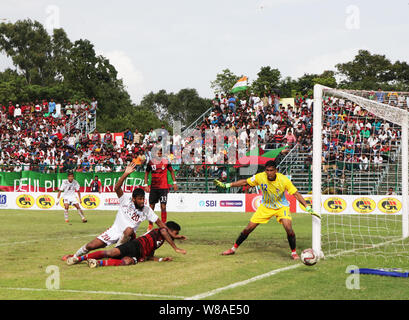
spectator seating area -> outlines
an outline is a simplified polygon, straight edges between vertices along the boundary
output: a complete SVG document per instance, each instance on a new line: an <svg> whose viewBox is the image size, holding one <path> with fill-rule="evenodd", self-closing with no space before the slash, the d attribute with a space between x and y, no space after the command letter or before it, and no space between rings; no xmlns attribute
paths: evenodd
<svg viewBox="0 0 409 320"><path fill-rule="evenodd" d="M166 131L164 126L158 130L151 129L147 132L139 132L137 128L127 129L124 133L124 143L122 147L117 144L111 132L107 132L103 135L93 128L90 130L87 124L95 120L98 103L94 97L88 102L57 102L52 99L18 104L10 101L7 106L0 105L1 124L0 131L0 167L2 171L15 171L30 170L42 172L64 172L71 170L82 172L120 172L133 158L139 165L138 170L143 171L146 163L152 156L152 148L154 144L161 141ZM194 129L198 130L201 139L205 142L205 131L210 130L217 135L221 131L236 133L243 143L248 145L250 130L257 130L259 146L263 150L274 149L284 146L302 161L297 165L296 157L292 160L292 164L282 169L293 176L298 174L302 175L303 186L308 185L309 166L311 162L312 134L312 114L313 102L312 97L296 95L293 106L280 103L280 98L277 94L269 92L260 96L242 92L237 96L220 94L215 96L212 109L196 122ZM372 117L359 106L351 102L336 98L328 98L324 101L323 156L323 171L335 184L344 185L347 192L351 192L351 185L347 177L358 172L362 176L371 172L382 175L386 163L393 164L397 158L400 132L398 127ZM198 140L190 131L188 135L174 136L169 140L170 159L176 170L178 180L188 189L213 190L208 180L217 177L231 180L239 177L237 167L222 165L204 166L210 163L219 163L223 156L227 164L227 149L230 143L225 136L225 149L217 155L215 147L213 156L205 158L205 149L198 156L193 148L190 153L192 162L197 165L182 164L182 157L175 152L175 145L180 142L182 150ZM397 107L407 108L409 101L409 94L382 92L366 92L361 91L352 93L385 102ZM366 176L363 181L368 182Z"/></svg>

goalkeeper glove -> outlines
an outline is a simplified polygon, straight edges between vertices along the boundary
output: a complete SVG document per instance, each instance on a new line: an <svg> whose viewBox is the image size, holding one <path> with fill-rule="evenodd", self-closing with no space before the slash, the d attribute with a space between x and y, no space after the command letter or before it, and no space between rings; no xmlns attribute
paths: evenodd
<svg viewBox="0 0 409 320"><path fill-rule="evenodd" d="M307 206L306 208L306 212L307 212L312 215L317 217L317 218L321 219L321 215L317 213L314 211L313 210L311 206Z"/></svg>
<svg viewBox="0 0 409 320"><path fill-rule="evenodd" d="M226 183L226 184L222 182L219 180L215 179L214 182L215 186L218 187L225 189L227 189L231 187L231 184L230 183Z"/></svg>

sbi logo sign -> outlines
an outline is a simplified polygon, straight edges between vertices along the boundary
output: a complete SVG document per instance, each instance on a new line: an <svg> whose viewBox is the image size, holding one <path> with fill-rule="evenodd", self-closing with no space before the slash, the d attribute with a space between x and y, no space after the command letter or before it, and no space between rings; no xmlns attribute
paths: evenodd
<svg viewBox="0 0 409 320"><path fill-rule="evenodd" d="M205 200L207 201L202 200L200 201L199 202L199 206L202 207L216 207L217 205L217 201L215 200Z"/></svg>
<svg viewBox="0 0 409 320"><path fill-rule="evenodd" d="M0 205L2 206L6 206L7 202L7 195L1 194L0 197Z"/></svg>

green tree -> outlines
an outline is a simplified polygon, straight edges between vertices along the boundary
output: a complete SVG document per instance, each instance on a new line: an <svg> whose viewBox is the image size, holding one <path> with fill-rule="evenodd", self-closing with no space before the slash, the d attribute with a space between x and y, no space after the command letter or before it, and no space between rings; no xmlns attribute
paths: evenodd
<svg viewBox="0 0 409 320"><path fill-rule="evenodd" d="M50 64L51 56L51 38L41 23L29 19L18 21L15 23L0 23L0 51L4 52L11 58L13 62L21 71L25 77L28 84L48 85L54 81L54 76L52 64Z"/></svg>
<svg viewBox="0 0 409 320"><path fill-rule="evenodd" d="M398 60L393 64L392 69L394 74L394 78L396 82L392 84L392 88L394 86L396 90L403 91L409 91L409 65L407 62L403 61L402 62Z"/></svg>
<svg viewBox="0 0 409 320"><path fill-rule="evenodd" d="M231 90L235 84L241 77L236 75L228 69L224 69L222 72L217 74L215 80L211 82L211 87L214 91L216 93L223 93L228 94Z"/></svg>
<svg viewBox="0 0 409 320"><path fill-rule="evenodd" d="M353 60L346 63L342 63L335 65L338 72L342 79L340 85L347 88L363 90L372 90L381 87L389 86L395 78L395 75L393 71L393 64L385 55L373 54L366 50L359 50L358 54L354 58Z"/></svg>
<svg viewBox="0 0 409 320"><path fill-rule="evenodd" d="M64 74L68 74L70 65L69 60L70 51L73 45L67 36L66 32L62 29L53 29L52 46L52 51L54 68L55 74L55 78L60 81L64 81Z"/></svg>
<svg viewBox="0 0 409 320"><path fill-rule="evenodd" d="M106 132L108 129L112 132L122 132L129 128L133 132L137 127L140 132L147 132L151 128L160 128L163 123L168 129L169 127L165 121L161 121L154 112L139 106L132 105L121 109L120 113L113 118L106 114L101 114L97 122L98 126L98 130L101 132Z"/></svg>
<svg viewBox="0 0 409 320"><path fill-rule="evenodd" d="M266 67L261 67L260 71L257 74L258 78L252 82L251 89L255 94L260 95L269 91L278 90L281 76L281 72L277 69L273 69L269 66L264 66Z"/></svg>
<svg viewBox="0 0 409 320"><path fill-rule="evenodd" d="M175 121L180 121L184 125L188 125L198 118L202 114L212 106L211 100L200 97L196 89L185 88L180 90L178 93L167 93L166 90L161 90L156 93L151 92L142 99L140 106L148 110L154 110L160 119L171 124Z"/></svg>
<svg viewBox="0 0 409 320"><path fill-rule="evenodd" d="M305 74L292 83L294 84L293 90L296 93L304 95L306 94L311 95L313 94L313 88L315 84L320 84L326 86L333 87L337 87L337 82L335 76L335 72L326 70L321 75L315 74Z"/></svg>
<svg viewBox="0 0 409 320"><path fill-rule="evenodd" d="M278 90L277 90L281 97L294 97L296 92L295 87L295 80L294 80L290 77L286 77L283 79L281 79L278 85Z"/></svg>

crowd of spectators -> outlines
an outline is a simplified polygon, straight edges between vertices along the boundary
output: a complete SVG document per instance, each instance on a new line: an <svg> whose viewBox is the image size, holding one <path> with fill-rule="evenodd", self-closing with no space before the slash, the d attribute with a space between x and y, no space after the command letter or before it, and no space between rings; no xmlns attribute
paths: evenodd
<svg viewBox="0 0 409 320"><path fill-rule="evenodd" d="M28 103L16 104L10 101L7 106L0 105L1 124L0 131L0 167L2 171L13 171L32 170L46 173L71 171L86 172L120 172L133 159L138 165L138 170L142 171L152 155L152 147L163 138L166 131L164 125L158 130L151 129L144 133L132 128L125 130L123 137L123 144L119 145L112 132L101 134L95 129L89 136L83 128L85 123L96 116L98 103L94 97L89 103L82 101L73 103L69 101L57 102L52 99ZM235 135L249 148L250 130L256 130L260 150L266 150L287 147L285 153L297 146L301 152L312 154L312 122L313 100L309 95L296 95L293 104L281 102L280 96L272 91L259 95L241 92L238 96L234 95L216 94L212 101L213 105L212 109L195 128L201 133L201 140L205 142L205 131L209 130L217 135L222 129ZM379 169L384 162L390 161L391 150L398 144L400 133L398 128L387 122L374 117L355 103L337 98L326 98L324 102L324 124L322 133L323 145L323 161L324 171L334 170L341 175L347 170L360 170ZM191 155L194 163L202 165L187 166L187 174L202 175L206 169L209 175L226 176L226 166L211 166L205 168L204 164L227 163L227 151L231 143L225 136L223 151L217 154L215 147L210 157L204 147L201 155L197 155L193 149ZM409 98L398 94L378 92L368 92L366 97L401 107L409 104ZM170 140L170 159L176 170L183 168L181 157L174 153L173 145L180 143L182 150L198 138L191 135L183 139L179 136L172 136ZM306 164L311 163L311 155Z"/></svg>
<svg viewBox="0 0 409 320"><path fill-rule="evenodd" d="M368 171L375 172L381 170L384 163L393 163L396 159L394 153L397 150L401 133L400 127L371 114L356 103L341 98L327 97L323 102L323 128L322 132L323 150L323 168L324 172L335 171L336 175L341 176L347 171ZM377 91L379 98L374 94L370 98L381 102L380 97L387 97L392 95ZM390 102L391 105L397 106L395 99L382 102ZM398 94L396 101L403 101ZM406 102L404 105L398 107L406 107Z"/></svg>
<svg viewBox="0 0 409 320"><path fill-rule="evenodd" d="M140 165L139 170L143 170L143 166L151 157L151 150L154 144L161 140L163 134L152 128L146 133L128 129L124 132L123 146L120 146L109 131L102 135L96 130L88 136L81 126L88 120L85 116L95 116L97 101L93 98L89 104L83 101L72 103L68 101L57 102L52 99L28 103L14 104L11 100L7 106L0 105L1 120L0 137L0 167L2 171L15 171L30 170L42 172L64 172L71 170L86 172L90 171L101 172L120 171L133 159ZM261 97L251 94L240 99L233 96L226 97L222 94L213 98L213 110L197 128L201 133L204 141L206 129L210 129L217 134L219 129L232 130L235 134L239 130L243 130L239 138L248 143L250 130L256 128L261 149L271 149L286 145L291 147L298 143L304 143L306 148L310 147L311 133L311 98L297 96L295 106L281 105L279 96L275 94L265 94ZM194 140L193 136L182 140L180 136L173 136L170 141L171 146L180 141L182 150ZM206 156L203 150L202 159L194 158L194 149L191 154L194 163L208 163L210 158ZM174 157L171 152L170 159L177 169L181 164L181 157ZM199 174L203 171L203 166L193 166L192 170ZM218 167L209 168L210 173L221 173ZM215 154L212 159L213 163L217 163L221 154ZM226 156L229 143L226 138L225 144L226 148L221 156ZM81 120L74 123L79 127L72 127L73 119ZM160 130L165 130L164 125Z"/></svg>
<svg viewBox="0 0 409 320"><path fill-rule="evenodd" d="M98 103L94 97L89 104L83 101L72 103L68 101L59 102L54 99L15 104L10 100L7 105L0 104L0 165L1 171L16 172L30 170L44 172L54 172L72 167L73 158L72 154L77 153L72 147L73 142L85 142L84 126L95 119Z"/></svg>
<svg viewBox="0 0 409 320"><path fill-rule="evenodd" d="M312 98L306 95L302 96L297 95L294 100L294 105L281 103L279 94L268 92L259 96L252 93L239 99L231 95L223 96L216 96L213 100L214 109L210 114L197 128L201 130L211 129L217 132L221 129L237 131L241 130L243 140L248 138L251 130L257 130L258 140L261 149L275 149L284 146L294 147L297 143L306 146L305 142L311 134L312 104Z"/></svg>

